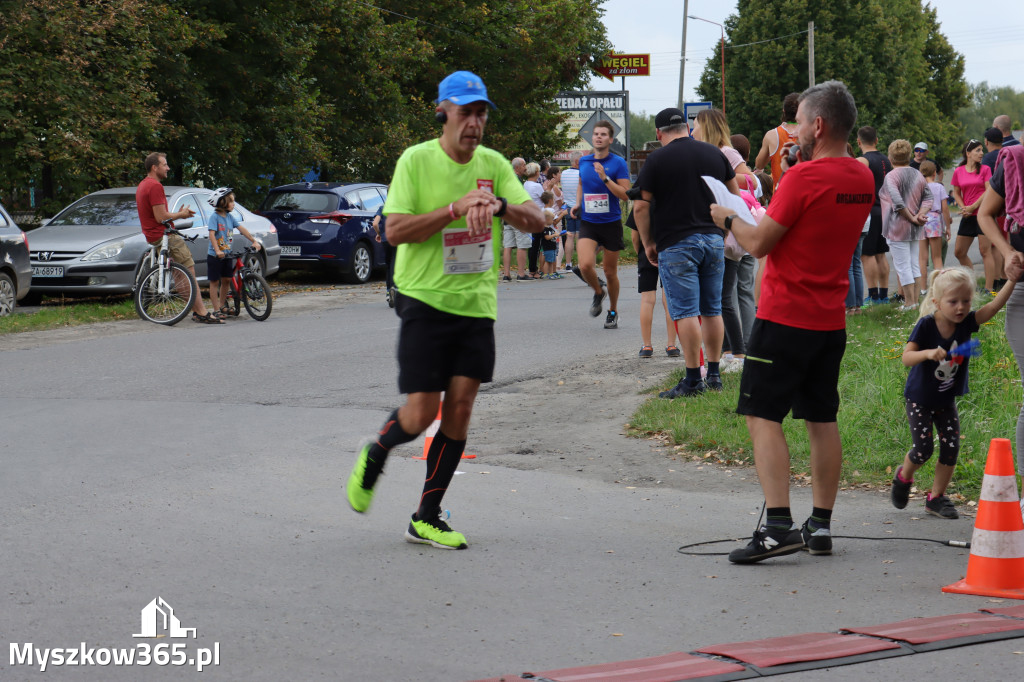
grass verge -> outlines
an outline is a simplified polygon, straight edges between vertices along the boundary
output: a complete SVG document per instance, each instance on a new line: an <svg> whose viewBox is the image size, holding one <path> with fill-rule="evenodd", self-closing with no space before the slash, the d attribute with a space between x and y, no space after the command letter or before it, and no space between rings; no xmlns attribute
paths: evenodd
<svg viewBox="0 0 1024 682"><path fill-rule="evenodd" d="M0 319L0 335L43 330L94 323L137 318L133 302L129 297L121 300L110 300L101 302L63 301L58 299L46 302L37 312L27 313L16 313Z"/></svg>
<svg viewBox="0 0 1024 682"><path fill-rule="evenodd" d="M841 402L838 421L844 452L842 486L868 485L886 488L911 443L902 395L908 370L899 358L916 318L916 312L900 312L889 306L877 306L847 320L848 341L839 384ZM978 500L990 439L1000 437L1013 439L1021 400L1021 379L1003 330L1004 311L1000 313L975 336L982 341L982 355L970 360L970 393L957 399L962 430L960 456L949 494L959 499ZM682 369L673 373L633 415L629 431L637 437L661 436L689 458L731 466L754 464L749 436L744 420L736 412L740 374L727 374L722 378L726 389L694 399L662 400L655 393L676 383L683 374ZM793 477L810 481L808 438L803 423L788 417L782 424L791 450ZM916 477L919 490L929 487L938 450Z"/></svg>

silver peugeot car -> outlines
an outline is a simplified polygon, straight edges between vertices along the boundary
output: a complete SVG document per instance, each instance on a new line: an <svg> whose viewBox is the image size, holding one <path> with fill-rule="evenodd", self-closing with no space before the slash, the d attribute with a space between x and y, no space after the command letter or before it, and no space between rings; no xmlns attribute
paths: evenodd
<svg viewBox="0 0 1024 682"><path fill-rule="evenodd" d="M37 298L41 295L92 296L130 293L141 261L149 247L142 233L136 206L135 187L122 187L92 193L71 204L30 234L32 276L30 297ZM169 212L175 212L186 206L196 212L190 227L179 229L186 236L197 235L197 240L188 244L195 262L196 278L201 285L206 283L206 256L209 246L207 222L213 209L206 201L211 189L168 186L165 190ZM236 202L235 216L265 247L257 253L264 277L278 272L281 251L275 226L267 219L252 213ZM236 231L234 249L239 250L250 243ZM178 225L187 225L188 221L178 221Z"/></svg>

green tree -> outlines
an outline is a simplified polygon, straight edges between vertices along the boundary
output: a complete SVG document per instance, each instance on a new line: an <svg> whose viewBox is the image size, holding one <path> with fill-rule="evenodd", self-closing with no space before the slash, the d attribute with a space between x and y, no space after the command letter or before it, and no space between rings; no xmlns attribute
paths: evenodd
<svg viewBox="0 0 1024 682"><path fill-rule="evenodd" d="M491 114L485 143L507 155L541 158L566 148L568 140L557 129L563 118L553 99L559 91L584 88L593 59L611 49L602 22L601 0L514 0L492 4L471 0L455 0L413 5L395 0L378 3L394 12L414 16L413 20L390 14L388 22L405 23L431 51L431 61L403 85L404 95L422 104L419 119L431 122L438 82L450 71L468 68L482 76L498 109ZM436 135L436 126L421 132Z"/></svg>
<svg viewBox="0 0 1024 682"><path fill-rule="evenodd" d="M640 150L644 148L644 144L648 142L656 141L656 131L654 123L654 115L650 115L645 112L637 114L630 111L630 143L633 150Z"/></svg>
<svg viewBox="0 0 1024 682"><path fill-rule="evenodd" d="M181 17L163 3L147 0L111 0L99 3L64 0L1 0L0 7L0 95L0 188L9 202L15 192L35 183L41 211L51 214L73 199L101 187L128 183L140 173L141 161L137 149L151 147L169 128L164 109L147 76L153 71L153 57L173 40L187 44L189 37L176 28Z"/></svg>
<svg viewBox="0 0 1024 682"><path fill-rule="evenodd" d="M160 151L167 151L173 169L181 169L176 178L185 184L228 185L236 188L244 202L256 203L255 191L302 174L316 161L326 157L325 133L329 110L319 95L318 84L308 69L319 35L328 28L312 20L318 3L293 3L282 0L235 0L229 4L214 0L180 0L195 40L159 56L153 83L165 104L168 119L176 125L161 141Z"/></svg>
<svg viewBox="0 0 1024 682"><path fill-rule="evenodd" d="M958 111L958 118L968 137L980 139L986 129L990 127L995 116L1004 114L1010 117L1014 129L1020 129L1024 116L1024 92L1019 92L1008 86L992 88L985 81L971 87L969 93L969 104Z"/></svg>
<svg viewBox="0 0 1024 682"><path fill-rule="evenodd" d="M244 202L255 204L266 187L292 181L314 168L327 180L389 180L396 159L407 145L438 134L433 112L438 83L448 72L467 68L482 74L499 109L492 114L486 144L506 153L540 157L565 148L557 127L562 118L553 100L557 91L583 87L594 55L608 52L599 0L518 0L490 5L479 0L441 0L428 4L380 0L375 5L354 0L296 3L283 0L103 0L0 0L0 178L3 193L41 185L48 214L85 192L139 181L143 156L154 150L167 152L177 183L235 186Z"/></svg>
<svg viewBox="0 0 1024 682"><path fill-rule="evenodd" d="M917 0L778 0L772 3L739 0L738 13L726 19L726 109L732 130L747 135L755 148L766 131L778 125L782 99L790 92L805 90L809 82L806 26L810 20L815 22L815 78L818 83L834 78L847 84L859 105L858 125L876 126L883 147L896 138L928 141L941 164L957 156L962 134L955 112L967 102L967 91L963 76L963 57L954 51L940 29L934 10ZM720 100L720 49L717 45L703 72L698 92L711 101Z"/></svg>

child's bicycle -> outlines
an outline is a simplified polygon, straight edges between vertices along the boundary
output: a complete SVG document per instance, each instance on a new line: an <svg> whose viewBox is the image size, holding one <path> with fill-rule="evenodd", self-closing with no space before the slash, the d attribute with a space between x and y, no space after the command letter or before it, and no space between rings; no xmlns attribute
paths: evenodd
<svg viewBox="0 0 1024 682"><path fill-rule="evenodd" d="M198 285L187 268L169 259L168 235L177 234L187 241L194 241L196 237L187 237L175 229L173 221L166 221L164 234L159 245L154 245L141 261L135 285L132 292L136 311L141 319L164 325L173 325L185 318L191 309L198 294Z"/></svg>
<svg viewBox="0 0 1024 682"><path fill-rule="evenodd" d="M257 252L252 246L248 246L241 252L229 252L226 257L235 259L229 293L231 300L227 305L233 316L237 317L240 313L240 308L243 303L246 310L252 318L258 321L264 321L270 316L272 309L272 297L269 286L266 281L252 266L251 256Z"/></svg>

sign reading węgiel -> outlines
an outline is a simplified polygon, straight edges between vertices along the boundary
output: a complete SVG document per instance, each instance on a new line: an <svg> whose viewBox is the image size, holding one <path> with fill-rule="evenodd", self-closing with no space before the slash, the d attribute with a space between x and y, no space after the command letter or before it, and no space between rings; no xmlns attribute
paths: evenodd
<svg viewBox="0 0 1024 682"><path fill-rule="evenodd" d="M593 67L596 72L612 81L617 76L650 76L650 54L621 54L609 53L608 55L601 57Z"/></svg>
<svg viewBox="0 0 1024 682"><path fill-rule="evenodd" d="M591 138L594 124L601 120L611 121L615 135L610 151L626 160L629 140L629 91L609 92L592 91L559 93L555 100L559 107L566 115L562 131L570 137L570 147L564 151L556 154L551 158L558 161L567 161L571 153L578 150L586 154L592 153Z"/></svg>

